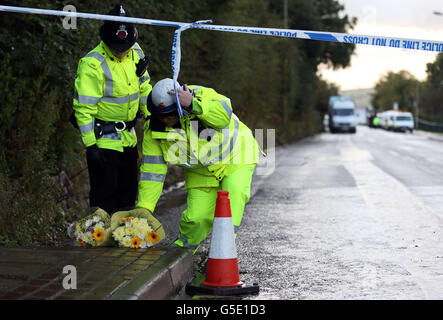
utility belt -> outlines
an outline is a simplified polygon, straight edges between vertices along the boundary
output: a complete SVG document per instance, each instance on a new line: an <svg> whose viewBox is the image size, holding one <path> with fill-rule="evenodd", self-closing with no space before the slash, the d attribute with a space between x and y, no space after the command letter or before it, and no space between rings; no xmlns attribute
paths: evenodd
<svg viewBox="0 0 443 320"><path fill-rule="evenodd" d="M100 138L104 135L107 134L120 132L126 130L130 130L134 127L135 127L137 121L137 117L135 117L134 120L130 121L104 121L96 118L95 120L94 131L96 138Z"/></svg>

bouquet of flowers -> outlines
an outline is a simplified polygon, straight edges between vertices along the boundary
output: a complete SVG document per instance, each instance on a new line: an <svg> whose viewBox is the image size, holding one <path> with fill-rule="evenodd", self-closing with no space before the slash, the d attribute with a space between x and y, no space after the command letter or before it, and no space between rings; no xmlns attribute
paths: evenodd
<svg viewBox="0 0 443 320"><path fill-rule="evenodd" d="M84 247L88 245L93 246L102 246L111 245L112 239L110 229L110 219L108 214L104 210L97 208L93 213L87 216L75 223L74 236L75 241L76 245L80 245Z"/></svg>
<svg viewBox="0 0 443 320"><path fill-rule="evenodd" d="M122 211L114 214L111 219L111 224L112 236L120 247L139 248L145 248L150 247L165 238L165 232L160 222L154 218L149 210L141 208L139 208L129 211Z"/></svg>

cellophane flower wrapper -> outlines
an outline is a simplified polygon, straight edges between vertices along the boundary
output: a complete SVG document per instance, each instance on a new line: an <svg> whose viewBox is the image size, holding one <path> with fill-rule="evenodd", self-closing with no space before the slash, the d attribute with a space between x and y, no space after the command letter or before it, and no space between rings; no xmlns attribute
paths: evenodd
<svg viewBox="0 0 443 320"><path fill-rule="evenodd" d="M74 234L75 245L84 247L87 246L97 247L100 246L114 246L115 244L112 237L111 226L111 221L109 216L107 212L102 209L98 208L91 214L79 220L75 223L75 227Z"/></svg>
<svg viewBox="0 0 443 320"><path fill-rule="evenodd" d="M120 247L139 248L145 248L153 246L165 238L165 233L161 224L157 219L153 217L149 210L139 208L134 210L117 212L111 217L111 224L112 236Z"/></svg>

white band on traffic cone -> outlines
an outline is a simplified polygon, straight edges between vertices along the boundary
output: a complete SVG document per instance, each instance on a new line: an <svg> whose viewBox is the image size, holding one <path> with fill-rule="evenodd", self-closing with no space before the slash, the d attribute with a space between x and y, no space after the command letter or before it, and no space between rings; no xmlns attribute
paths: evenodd
<svg viewBox="0 0 443 320"><path fill-rule="evenodd" d="M213 228L211 240L211 245L209 255L209 259L232 259L237 258L233 222L232 217L214 217Z"/></svg>

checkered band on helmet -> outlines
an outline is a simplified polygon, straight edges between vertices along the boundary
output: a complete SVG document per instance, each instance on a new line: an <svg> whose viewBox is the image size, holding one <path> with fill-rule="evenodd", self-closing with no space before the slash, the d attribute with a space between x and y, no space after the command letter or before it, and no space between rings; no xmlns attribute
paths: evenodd
<svg viewBox="0 0 443 320"><path fill-rule="evenodd" d="M107 46L119 52L124 52L131 48L137 40L138 36L137 30L134 24L130 23L114 21L110 21L106 20L103 24L100 29L100 36ZM132 17L129 10L125 9L120 5L116 5L107 15L121 16Z"/></svg>

